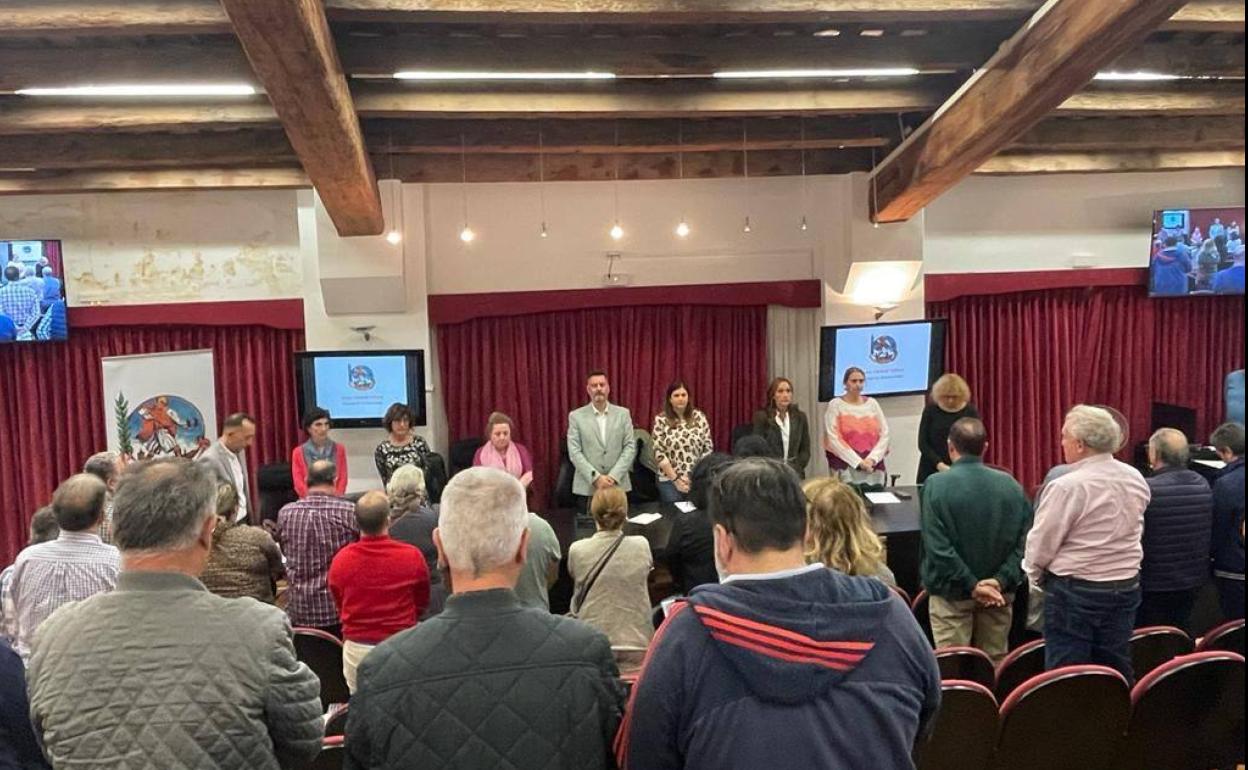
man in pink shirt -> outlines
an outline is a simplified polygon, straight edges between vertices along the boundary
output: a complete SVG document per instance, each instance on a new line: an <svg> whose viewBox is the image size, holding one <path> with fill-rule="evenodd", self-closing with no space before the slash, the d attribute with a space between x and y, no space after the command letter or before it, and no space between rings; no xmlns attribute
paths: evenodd
<svg viewBox="0 0 1248 770"><path fill-rule="evenodd" d="M1139 574L1142 557L1143 514L1152 494L1140 472L1112 457L1122 438L1119 426L1108 410L1079 404L1066 415L1060 439L1068 472L1046 485L1041 495L1027 542L1023 566L1032 582L1045 590L1046 668L1088 663L1111 666L1133 682L1129 643L1136 611L1141 600Z"/></svg>

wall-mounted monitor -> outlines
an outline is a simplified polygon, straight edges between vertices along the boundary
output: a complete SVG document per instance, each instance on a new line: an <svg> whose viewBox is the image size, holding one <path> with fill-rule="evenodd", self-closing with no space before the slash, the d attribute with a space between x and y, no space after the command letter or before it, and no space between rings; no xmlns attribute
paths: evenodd
<svg viewBox="0 0 1248 770"><path fill-rule="evenodd" d="M334 427L353 428L381 427L384 413L395 402L408 405L416 415L416 425L426 425L424 353L420 350L392 351L363 351L301 352L295 354L298 408L301 415L315 405L330 411Z"/></svg>
<svg viewBox="0 0 1248 770"><path fill-rule="evenodd" d="M841 394L843 373L851 367L862 369L866 376L865 394L877 397L885 396L924 394L943 372L946 321L942 319L878 324L823 327L821 331L819 400L826 402Z"/></svg>
<svg viewBox="0 0 1248 770"><path fill-rule="evenodd" d="M63 341L68 338L68 326L65 284L60 240L0 240L0 343L50 342Z"/></svg>
<svg viewBox="0 0 1248 770"><path fill-rule="evenodd" d="M1160 210L1154 213L1149 268L1149 295L1156 297L1194 296L1220 294L1243 295L1245 291L1245 245L1241 231L1245 208L1241 206L1216 208L1180 208Z"/></svg>

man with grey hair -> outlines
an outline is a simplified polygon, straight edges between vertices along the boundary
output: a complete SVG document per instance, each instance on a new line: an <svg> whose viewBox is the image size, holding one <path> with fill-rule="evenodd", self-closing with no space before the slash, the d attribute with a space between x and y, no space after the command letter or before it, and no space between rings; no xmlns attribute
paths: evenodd
<svg viewBox="0 0 1248 770"><path fill-rule="evenodd" d="M104 514L100 523L99 532L102 540L106 543L112 543L111 535L113 508L112 496L115 491L118 478L124 467L121 455L116 452L104 451L91 455L84 464L82 472L96 476L106 484L106 497Z"/></svg>
<svg viewBox="0 0 1248 770"><path fill-rule="evenodd" d="M1069 471L1049 483L1042 492L1026 547L1023 566L1031 581L1045 589L1045 635L1046 667L1050 669L1073 664L1091 663L1111 666L1133 682L1129 642L1140 597L1139 571L1142 559L1143 513L1151 497L1148 485L1138 471L1112 457L1120 442L1121 430L1109 411L1098 407L1079 405L1068 411L1061 432L1061 446Z"/></svg>
<svg viewBox="0 0 1248 770"><path fill-rule="evenodd" d="M1161 428L1149 438L1147 453L1153 475L1146 480L1152 496L1144 514L1143 557L1141 572L1142 601L1135 620L1135 627L1166 625L1187 629L1198 591L1208 580L1208 562L1213 518L1213 495L1208 483L1200 474L1188 468L1189 442L1182 432L1173 428Z"/></svg>
<svg viewBox="0 0 1248 770"><path fill-rule="evenodd" d="M122 572L115 591L65 606L46 621L37 638L29 669L31 716L53 767L129 768L133 767L274 770L307 762L319 752L323 730L318 680L308 667L296 660L290 626L281 610L249 598L226 599L209 593L197 578L209 557L216 520L216 482L209 468L172 457L134 465L121 477L116 496L115 539L122 552Z"/></svg>
<svg viewBox="0 0 1248 770"><path fill-rule="evenodd" d="M525 489L515 477L498 469L477 466L455 475L442 494L439 524L433 535L441 563L449 570L451 594L442 613L392 637L375 648L362 663L346 729L346 769L393 770L412 767L513 768L563 767L584 770L614 767L610 749L624 702L616 681L618 673L606 636L581 622L523 606L512 590L523 568L529 535Z"/></svg>
<svg viewBox="0 0 1248 770"><path fill-rule="evenodd" d="M102 542L98 534L98 525L104 509L105 484L90 474L76 474L63 482L53 494L52 509L60 530L55 540L29 546L20 553L4 586L2 602L8 635L15 640L15 650L25 659L29 657L36 630L62 605L112 590L116 584L121 558L116 548Z"/></svg>

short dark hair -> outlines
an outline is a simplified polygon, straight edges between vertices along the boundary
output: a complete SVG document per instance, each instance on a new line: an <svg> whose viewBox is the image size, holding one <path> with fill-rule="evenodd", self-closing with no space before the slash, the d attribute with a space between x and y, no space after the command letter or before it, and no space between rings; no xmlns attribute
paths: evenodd
<svg viewBox="0 0 1248 770"><path fill-rule="evenodd" d="M1177 236L1171 234L1166 237L1164 241L1164 245L1168 248L1178 245L1179 240Z"/></svg>
<svg viewBox="0 0 1248 770"><path fill-rule="evenodd" d="M12 282L20 280L21 276L21 269L14 265L7 265L4 271L4 275L7 281Z"/></svg>
<svg viewBox="0 0 1248 770"><path fill-rule="evenodd" d="M987 442L986 428L980 419L972 417L962 417L951 426L948 436L948 441L959 454L976 457L981 457L984 453Z"/></svg>
<svg viewBox="0 0 1248 770"><path fill-rule="evenodd" d="M336 464L331 460L316 460L308 468L306 479L306 484L309 488L316 486L332 486L336 483L337 471Z"/></svg>
<svg viewBox="0 0 1248 770"><path fill-rule="evenodd" d="M223 429L240 428L247 422L256 423L255 419L249 414L245 412L236 412L228 415L223 422Z"/></svg>
<svg viewBox="0 0 1248 770"><path fill-rule="evenodd" d="M355 513L356 520L362 533L370 535L380 534L385 528L389 521L390 511L389 500L384 492L375 490L366 493L356 502Z"/></svg>
<svg viewBox="0 0 1248 770"><path fill-rule="evenodd" d="M405 420L412 426L415 422L415 417L412 409L405 404L399 402L395 402L388 407L382 421L384 429L389 433L394 422Z"/></svg>
<svg viewBox="0 0 1248 770"><path fill-rule="evenodd" d="M1217 449L1228 451L1236 457L1243 456L1245 447L1245 426L1237 422L1226 422L1214 430L1210 438L1210 443Z"/></svg>
<svg viewBox="0 0 1248 770"><path fill-rule="evenodd" d="M102 480L92 474L80 473L71 476L59 485L53 495L52 506L57 524L62 531L76 532L86 530L97 524L104 512L107 488Z"/></svg>
<svg viewBox="0 0 1248 770"><path fill-rule="evenodd" d="M597 376L601 376L605 378L608 376L605 370L601 369L592 369L586 376L586 383L590 379Z"/></svg>
<svg viewBox="0 0 1248 770"><path fill-rule="evenodd" d="M31 519L29 531L30 538L28 543L32 545L53 540L58 537L60 529L56 519L55 512L50 504L37 510Z"/></svg>
<svg viewBox="0 0 1248 770"><path fill-rule="evenodd" d="M853 373L861 374L865 379L866 375L864 370L856 366L852 366L847 368L843 374L842 384L846 384Z"/></svg>
<svg viewBox="0 0 1248 770"><path fill-rule="evenodd" d="M762 457L780 459L778 455L764 437L754 434L749 434L739 438L733 448L733 455L738 458Z"/></svg>
<svg viewBox="0 0 1248 770"><path fill-rule="evenodd" d="M306 411L302 419L302 428L306 431L317 421L321 419L330 420L331 416L329 411L318 406L314 406Z"/></svg>
<svg viewBox="0 0 1248 770"><path fill-rule="evenodd" d="M744 553L755 554L768 550L787 550L802 545L805 536L807 520L806 500L797 473L785 463L775 459L757 457L735 461L719 472L712 483L709 499L709 511L712 521L731 533Z"/></svg>
<svg viewBox="0 0 1248 770"><path fill-rule="evenodd" d="M720 452L715 452L704 457L696 463L690 473L690 487L689 496L690 500L697 508L705 511L707 509L711 483L720 470L732 463L734 458L730 455Z"/></svg>
<svg viewBox="0 0 1248 770"><path fill-rule="evenodd" d="M117 465L118 455L110 451L96 453L90 456L84 464L82 472L95 476L107 484L113 481L116 477L118 472Z"/></svg>

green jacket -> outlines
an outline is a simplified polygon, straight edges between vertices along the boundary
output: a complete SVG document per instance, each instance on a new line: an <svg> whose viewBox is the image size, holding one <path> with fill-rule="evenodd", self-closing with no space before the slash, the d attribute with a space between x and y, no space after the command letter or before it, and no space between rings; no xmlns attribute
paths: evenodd
<svg viewBox="0 0 1248 770"><path fill-rule="evenodd" d="M1021 564L1033 515L1031 505L1020 485L1009 474L986 467L980 458L964 456L956 461L948 471L932 475L927 479L922 492L921 532L924 552L921 568L922 583L930 594L950 600L968 600L974 587L980 580L996 578L1007 596L1024 580Z"/></svg>

